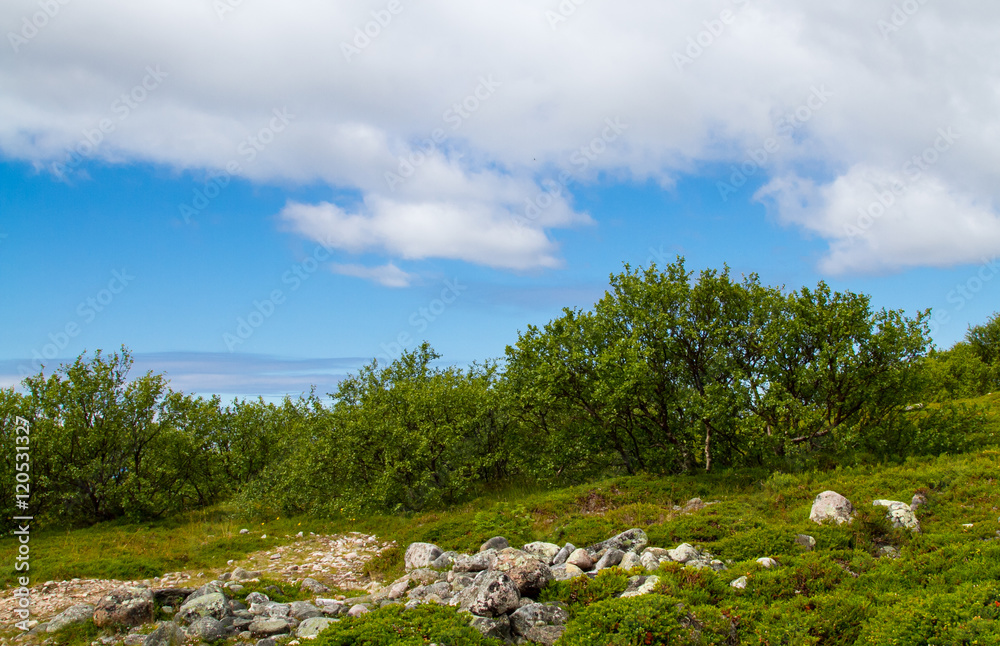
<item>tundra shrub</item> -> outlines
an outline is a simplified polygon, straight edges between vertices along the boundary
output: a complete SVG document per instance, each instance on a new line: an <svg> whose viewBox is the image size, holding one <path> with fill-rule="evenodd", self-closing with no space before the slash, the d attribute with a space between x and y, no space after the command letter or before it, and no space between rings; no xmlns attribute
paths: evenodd
<svg viewBox="0 0 1000 646"><path fill-rule="evenodd" d="M688 607L675 598L660 595L605 600L589 606L567 625L566 631L559 642L560 646L636 646L649 644L690 645L726 645L739 643L735 627L718 609L710 606Z"/></svg>
<svg viewBox="0 0 1000 646"><path fill-rule="evenodd" d="M357 617L343 619L324 630L315 641L316 646L425 646L430 643L445 644L452 646L500 646L501 642L483 637L478 631L468 625L468 615L462 616L453 608L428 604L408 610L402 605L388 606Z"/></svg>

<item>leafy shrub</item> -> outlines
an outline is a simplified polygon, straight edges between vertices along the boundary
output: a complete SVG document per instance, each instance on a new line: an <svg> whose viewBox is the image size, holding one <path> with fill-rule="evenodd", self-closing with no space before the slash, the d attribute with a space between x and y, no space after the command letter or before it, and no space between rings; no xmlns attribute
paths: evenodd
<svg viewBox="0 0 1000 646"><path fill-rule="evenodd" d="M560 646L592 646L596 644L611 646L636 646L648 644L691 645L726 645L739 643L734 624L716 608L709 606L688 607L672 596L648 595L639 597L605 600L588 607L568 623L566 631L559 642Z"/></svg>
<svg viewBox="0 0 1000 646"><path fill-rule="evenodd" d="M712 545L713 552L721 558L737 561L749 560L767 556L775 556L793 552L789 532L773 527L763 527L753 529L719 540Z"/></svg>
<svg viewBox="0 0 1000 646"><path fill-rule="evenodd" d="M315 595L306 590L301 589L286 582L278 581L267 578L262 578L257 581L240 582L245 587L241 592L233 594L236 599L244 600L251 592L261 592L265 594L273 601L281 603L312 599Z"/></svg>
<svg viewBox="0 0 1000 646"><path fill-rule="evenodd" d="M467 616L460 615L454 608L429 604L408 610L402 605L387 606L358 617L342 619L322 632L315 641L316 646L424 646L430 643L446 644L450 646L500 646L500 641L484 638L476 629L469 627Z"/></svg>
<svg viewBox="0 0 1000 646"><path fill-rule="evenodd" d="M865 625L856 643L860 646L887 644L927 644L932 645L971 644L1000 644L1000 583L993 582L984 584L965 584L953 593L911 596L880 612Z"/></svg>

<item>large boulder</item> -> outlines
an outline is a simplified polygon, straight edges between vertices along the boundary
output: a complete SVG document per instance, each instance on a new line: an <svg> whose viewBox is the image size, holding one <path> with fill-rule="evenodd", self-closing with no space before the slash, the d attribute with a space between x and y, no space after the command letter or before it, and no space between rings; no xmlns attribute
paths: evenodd
<svg viewBox="0 0 1000 646"><path fill-rule="evenodd" d="M211 617L220 620L231 613L230 607L223 593L211 593L190 599L182 605L175 616L175 620L184 626L204 617Z"/></svg>
<svg viewBox="0 0 1000 646"><path fill-rule="evenodd" d="M313 617L305 620L299 625L296 631L296 636L301 639L314 639L325 629L338 620L324 617Z"/></svg>
<svg viewBox="0 0 1000 646"><path fill-rule="evenodd" d="M633 551L640 553L648 544L648 538L645 532L641 529L633 528L604 541L590 546L586 548L594 560L598 560L607 550L616 549L624 552Z"/></svg>
<svg viewBox="0 0 1000 646"><path fill-rule="evenodd" d="M178 625L172 622L163 622L151 633L144 638L143 646L179 646L185 642L185 634Z"/></svg>
<svg viewBox="0 0 1000 646"><path fill-rule="evenodd" d="M604 552L603 556L594 564L594 569L598 571L607 568L619 565L622 561L625 555L623 551L615 548L611 548Z"/></svg>
<svg viewBox="0 0 1000 646"><path fill-rule="evenodd" d="M268 637L279 634L284 634L290 632L290 625L287 620L280 618L272 618L258 617L250 624L248 628L252 635L256 637Z"/></svg>
<svg viewBox="0 0 1000 646"><path fill-rule="evenodd" d="M895 528L904 528L919 532L920 528L919 522L911 506L903 502L887 500L875 500L872 505L886 507L888 511L886 515Z"/></svg>
<svg viewBox="0 0 1000 646"><path fill-rule="evenodd" d="M555 578L547 564L524 552L513 548L508 548L498 552L490 571L505 572L516 585L520 595L533 597L551 581Z"/></svg>
<svg viewBox="0 0 1000 646"><path fill-rule="evenodd" d="M473 555L459 554L455 559L453 570L456 572L479 572L489 569L496 558L497 551L494 549L488 549Z"/></svg>
<svg viewBox="0 0 1000 646"><path fill-rule="evenodd" d="M568 621L570 615L567 611L555 604L531 603L523 606L510 615L510 621L512 632L517 635L534 642L553 645L558 638L562 634L562 630L551 630L552 628L561 627Z"/></svg>
<svg viewBox="0 0 1000 646"><path fill-rule="evenodd" d="M407 571L423 568L428 568L437 558L443 554L443 550L437 546L429 543L418 543L409 544L404 556L404 566Z"/></svg>
<svg viewBox="0 0 1000 646"><path fill-rule="evenodd" d="M594 566L594 560L590 555L586 549L581 548L577 549L568 556L566 563L577 567L584 571L589 570Z"/></svg>
<svg viewBox="0 0 1000 646"><path fill-rule="evenodd" d="M478 631L486 637L503 641L508 641L510 634L510 623L507 615L502 615L493 618L473 616L470 626Z"/></svg>
<svg viewBox="0 0 1000 646"><path fill-rule="evenodd" d="M675 562L684 564L690 561L698 560L700 556L698 550L688 543L683 543L676 548L668 551L669 558Z"/></svg>
<svg viewBox="0 0 1000 646"><path fill-rule="evenodd" d="M78 604L66 609L49 621L46 627L46 632L53 633L67 626L86 622L92 617L95 610L95 606L90 604Z"/></svg>
<svg viewBox="0 0 1000 646"><path fill-rule="evenodd" d="M296 601L289 604L289 614L297 620L302 621L312 618L319 617L321 614L320 610L313 604L305 601Z"/></svg>
<svg viewBox="0 0 1000 646"><path fill-rule="evenodd" d="M829 521L837 522L837 524L850 523L854 513L854 508L852 504L847 498L836 492L828 490L818 494L813 503L810 514L810 520L818 524Z"/></svg>
<svg viewBox="0 0 1000 646"><path fill-rule="evenodd" d="M450 603L479 616L488 617L496 617L505 614L520 607L520 596L517 585L505 572L489 571L479 575L473 584L454 597Z"/></svg>
<svg viewBox="0 0 1000 646"><path fill-rule="evenodd" d="M227 627L218 620L212 617L203 617L193 622L185 631L190 637L196 637L205 642L212 642L221 640L228 636L228 632Z"/></svg>
<svg viewBox="0 0 1000 646"><path fill-rule="evenodd" d="M96 607L93 616L94 624L100 628L112 626L136 626L152 622L154 617L154 596L152 591L146 588L132 587L123 587L114 590L103 597Z"/></svg>

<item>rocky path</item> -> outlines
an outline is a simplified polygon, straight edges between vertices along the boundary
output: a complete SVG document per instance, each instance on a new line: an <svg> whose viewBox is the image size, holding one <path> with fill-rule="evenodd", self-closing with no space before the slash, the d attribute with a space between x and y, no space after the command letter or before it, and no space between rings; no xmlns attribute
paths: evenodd
<svg viewBox="0 0 1000 646"><path fill-rule="evenodd" d="M363 576L363 568L367 561L395 544L380 541L377 537L358 533L340 535L304 535L287 537L292 542L278 547L249 554L246 558L229 561L225 568L213 571L185 571L166 573L161 577L134 581L95 579L73 579L69 581L48 581L31 587L31 602L32 620L43 622L71 606L84 603L97 604L103 596L112 590L123 586L142 586L151 588L196 587L215 579L219 573L238 567L257 572L263 577L296 583L307 577L313 578L332 588L373 591L380 585ZM10 589L0 599L0 632L12 631L16 619L13 612L17 602Z"/></svg>

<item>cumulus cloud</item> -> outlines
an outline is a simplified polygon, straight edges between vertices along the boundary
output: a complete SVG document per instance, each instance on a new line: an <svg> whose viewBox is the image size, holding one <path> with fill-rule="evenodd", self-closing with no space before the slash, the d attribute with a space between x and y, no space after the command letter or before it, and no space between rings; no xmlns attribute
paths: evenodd
<svg viewBox="0 0 1000 646"><path fill-rule="evenodd" d="M573 207L573 188L590 181L671 183L710 164L744 164L771 138L779 146L759 163L778 222L830 240L826 271L868 271L975 261L985 249L996 251L995 225L1000 159L1000 66L996 43L1000 5L989 0L954 3L804 3L793 0L714 0L698 3L627 2L582 4L517 0L502 3L401 0L400 11L388 14L385 0L344 3L298 0L281 3L233 3L198 0L99 0L66 4L29 38L20 34L40 8L35 0L9 0L0 9L0 23L10 35L0 72L0 153L48 168L81 156L118 163L139 161L210 172L236 162L239 174L259 182L320 182L361 192L364 204L289 204L282 217L305 236L333 235L343 251L376 251L394 259L450 258L511 270L557 267L561 261L552 231L591 222ZM845 237L843 229L872 198L870 176L890 180L949 127L964 134L861 236ZM154 89L146 79L150 66L164 74ZM830 93L821 106L810 100L819 86Z"/></svg>

